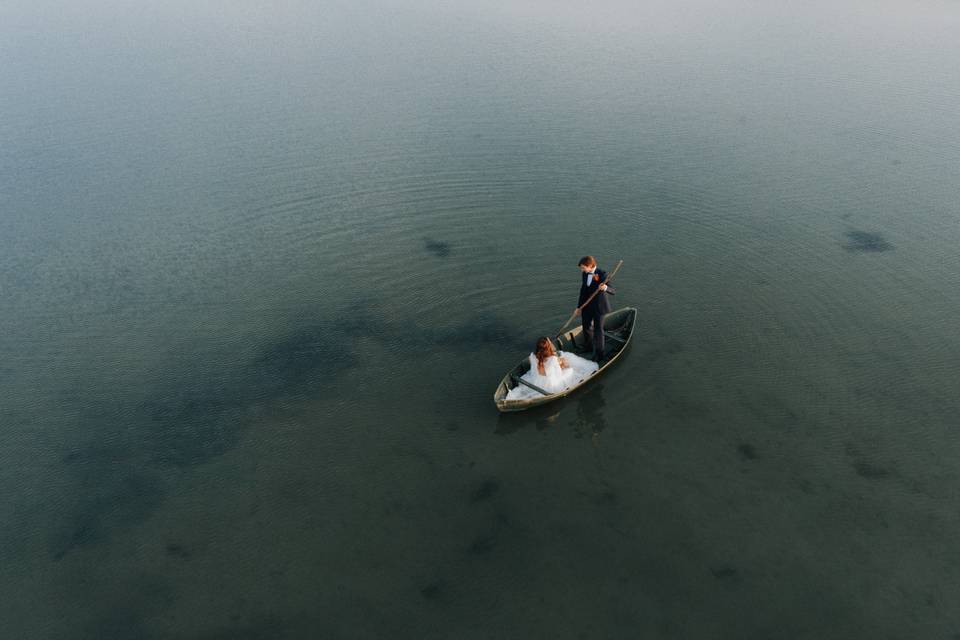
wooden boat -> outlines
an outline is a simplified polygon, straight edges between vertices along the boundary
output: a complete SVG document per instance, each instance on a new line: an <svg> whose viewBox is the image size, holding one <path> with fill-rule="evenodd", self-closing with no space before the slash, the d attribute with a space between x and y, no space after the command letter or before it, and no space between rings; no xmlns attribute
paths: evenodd
<svg viewBox="0 0 960 640"><path fill-rule="evenodd" d="M545 404L565 396L593 380L602 373L619 358L629 344L634 330L637 312L637 308L627 307L606 314L604 322L605 346L606 352L598 370L579 383L558 393L548 393L521 380L521 376L530 369L529 358L525 357L503 377L494 394L495 405L502 412L512 412L521 411ZM587 358L591 353L591 346L587 344L586 337L582 335L582 327L578 326L568 332L554 338L554 346L559 350L568 351ZM540 393L534 398L511 400L506 399L508 392L519 384L523 384Z"/></svg>

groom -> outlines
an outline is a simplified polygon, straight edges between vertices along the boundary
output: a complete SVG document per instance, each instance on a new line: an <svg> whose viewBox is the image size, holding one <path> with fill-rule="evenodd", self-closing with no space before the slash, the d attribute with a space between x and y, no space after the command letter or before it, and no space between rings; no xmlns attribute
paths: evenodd
<svg viewBox="0 0 960 640"><path fill-rule="evenodd" d="M593 350L593 359L598 362L602 360L604 353L604 336L603 325L604 315L610 311L610 306L606 294L614 295L616 290L602 283L608 278L606 272L598 268L595 258L591 256L585 256L579 260L579 267L582 273L578 305L574 313L581 315L583 332ZM599 292L585 307L584 304L599 288Z"/></svg>

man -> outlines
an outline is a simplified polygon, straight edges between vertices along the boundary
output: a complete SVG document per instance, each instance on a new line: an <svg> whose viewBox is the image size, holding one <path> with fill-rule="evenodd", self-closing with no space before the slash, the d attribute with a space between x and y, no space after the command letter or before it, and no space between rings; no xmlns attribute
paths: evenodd
<svg viewBox="0 0 960 640"><path fill-rule="evenodd" d="M584 334L587 340L587 344L592 346L594 360L599 363L603 359L605 343L603 329L603 316L611 310L606 294L614 295L616 290L602 283L607 279L607 273L598 268L595 258L591 256L585 256L579 260L578 265L583 275L581 282L578 305L574 314L580 314ZM589 304L584 304L595 293Z"/></svg>

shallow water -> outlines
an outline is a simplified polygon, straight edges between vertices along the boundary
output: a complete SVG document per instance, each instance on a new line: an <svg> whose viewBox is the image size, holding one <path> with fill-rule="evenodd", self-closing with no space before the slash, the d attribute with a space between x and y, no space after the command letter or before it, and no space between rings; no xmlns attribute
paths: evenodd
<svg viewBox="0 0 960 640"><path fill-rule="evenodd" d="M960 8L955 3L649 4L639 7L611 0L589 8L537 2L305 4L60 4L14 1L0 9L0 383L0 619L10 637L37 638L879 638L947 638L960 633L958 363L958 220ZM528 414L499 415L491 402L495 385L539 335L562 325L576 301L579 256L593 252L605 268L623 259L614 306L638 306L641 318L631 351L602 379L567 399Z"/></svg>

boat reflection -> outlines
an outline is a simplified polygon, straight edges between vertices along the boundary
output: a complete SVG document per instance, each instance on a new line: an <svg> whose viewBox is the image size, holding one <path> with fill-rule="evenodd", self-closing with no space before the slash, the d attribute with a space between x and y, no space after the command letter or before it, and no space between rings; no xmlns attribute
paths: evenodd
<svg viewBox="0 0 960 640"><path fill-rule="evenodd" d="M561 417L565 414L569 417L571 407L576 411L572 421L574 437L581 438L588 434L596 444L600 433L606 428L604 386L599 382L573 395L560 399L541 409L535 409L520 413L500 413L494 433L498 435L509 435L531 426L541 431L563 424Z"/></svg>

